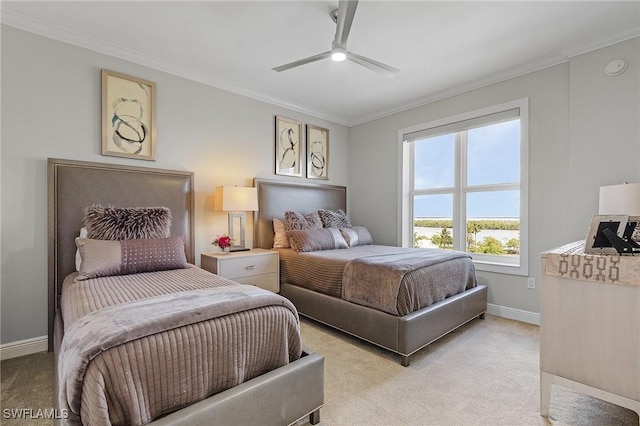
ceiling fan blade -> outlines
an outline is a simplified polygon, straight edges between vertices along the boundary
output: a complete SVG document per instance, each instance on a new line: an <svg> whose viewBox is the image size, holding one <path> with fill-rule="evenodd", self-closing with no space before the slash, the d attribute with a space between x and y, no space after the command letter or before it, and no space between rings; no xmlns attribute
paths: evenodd
<svg viewBox="0 0 640 426"><path fill-rule="evenodd" d="M345 48L357 6L359 0L340 0L338 8L336 27L336 31L333 45Z"/></svg>
<svg viewBox="0 0 640 426"><path fill-rule="evenodd" d="M287 70L296 67L328 58L331 56L331 50L326 52L322 53L309 57L296 61L286 64L273 68L272 70L279 72Z"/></svg>
<svg viewBox="0 0 640 426"><path fill-rule="evenodd" d="M390 78L400 71L395 68L390 66L366 57L356 54L352 52L347 52L347 59L373 71L377 72L386 76Z"/></svg>

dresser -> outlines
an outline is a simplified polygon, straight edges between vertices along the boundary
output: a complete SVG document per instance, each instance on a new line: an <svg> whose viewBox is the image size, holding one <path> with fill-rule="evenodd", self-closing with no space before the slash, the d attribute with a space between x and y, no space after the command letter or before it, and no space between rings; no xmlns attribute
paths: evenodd
<svg viewBox="0 0 640 426"><path fill-rule="evenodd" d="M548 417L553 384L558 385L640 412L640 256L594 255L584 254L584 242L580 241L541 253L541 273L540 386L540 414Z"/></svg>
<svg viewBox="0 0 640 426"><path fill-rule="evenodd" d="M201 268L216 274L243 284L247 284L254 285L275 292L279 292L279 256L277 251L262 249L254 249L247 251L232 252L227 254L221 253L205 253L201 254Z"/></svg>

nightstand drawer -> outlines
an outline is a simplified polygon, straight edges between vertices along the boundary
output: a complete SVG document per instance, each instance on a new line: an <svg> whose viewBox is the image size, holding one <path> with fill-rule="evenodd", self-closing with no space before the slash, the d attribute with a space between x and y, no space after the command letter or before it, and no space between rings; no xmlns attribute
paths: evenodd
<svg viewBox="0 0 640 426"><path fill-rule="evenodd" d="M241 284L247 284L257 286L267 290L275 292L279 292L279 278L278 273L274 273L264 274L259 275L236 278L235 281Z"/></svg>
<svg viewBox="0 0 640 426"><path fill-rule="evenodd" d="M208 271L243 284L251 284L275 292L279 292L279 256L277 251L261 249L253 249L249 251L233 252L229 254L213 253L205 253L201 254L201 267Z"/></svg>
<svg viewBox="0 0 640 426"><path fill-rule="evenodd" d="M260 256L252 256L233 258L229 258L219 263L218 274L231 279L278 272L278 256L262 255Z"/></svg>

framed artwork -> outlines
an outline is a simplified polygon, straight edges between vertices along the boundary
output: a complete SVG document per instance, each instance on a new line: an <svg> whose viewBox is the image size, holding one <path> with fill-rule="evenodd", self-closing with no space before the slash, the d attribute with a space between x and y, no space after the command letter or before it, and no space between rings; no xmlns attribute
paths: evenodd
<svg viewBox="0 0 640 426"><path fill-rule="evenodd" d="M275 116L275 173L279 175L293 176L302 177L301 152L301 123L298 121L279 116Z"/></svg>
<svg viewBox="0 0 640 426"><path fill-rule="evenodd" d="M622 238L627 232L634 232L626 227L629 220L629 215L595 215L592 219L585 242L585 247L584 252L588 254L619 254L604 233L605 230L611 230L613 233ZM635 222L633 226L635 229Z"/></svg>
<svg viewBox="0 0 640 426"><path fill-rule="evenodd" d="M329 144L329 130L327 129L311 125L307 125L307 178L314 179L328 179Z"/></svg>
<svg viewBox="0 0 640 426"><path fill-rule="evenodd" d="M119 73L103 69L102 74L102 155L123 157L154 161L156 156L155 125L155 83Z"/></svg>

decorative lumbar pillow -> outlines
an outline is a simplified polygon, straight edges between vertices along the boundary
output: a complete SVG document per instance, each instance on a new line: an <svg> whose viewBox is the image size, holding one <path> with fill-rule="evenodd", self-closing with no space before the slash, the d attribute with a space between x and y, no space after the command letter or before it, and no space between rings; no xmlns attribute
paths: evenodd
<svg viewBox="0 0 640 426"><path fill-rule="evenodd" d="M304 214L298 212L290 211L286 211L285 214L284 226L286 231L296 230L315 229L322 229L323 225L317 212L310 213Z"/></svg>
<svg viewBox="0 0 640 426"><path fill-rule="evenodd" d="M285 227L283 221L274 217L273 221L274 235L274 241L273 248L290 248L290 244L286 235Z"/></svg>
<svg viewBox="0 0 640 426"><path fill-rule="evenodd" d="M363 226L354 226L347 228L340 228L340 231L349 246L352 247L362 245L369 245L373 244L373 240L371 235L367 228Z"/></svg>
<svg viewBox="0 0 640 426"><path fill-rule="evenodd" d="M136 207L126 208L104 207L97 205L86 209L83 223L87 230L87 234L89 239L108 240L152 239L169 237L172 217L170 209L166 207Z"/></svg>
<svg viewBox="0 0 640 426"><path fill-rule="evenodd" d="M322 250L341 249L345 249L349 247L339 230L334 228L326 228L322 229L291 230L286 233L292 248L298 252L309 252Z"/></svg>
<svg viewBox="0 0 640 426"><path fill-rule="evenodd" d="M180 237L157 239L139 239L115 241L111 240L97 240L77 237L76 243L82 258L79 273L75 280L83 280L91 278L175 269L181 269L188 268L184 247L184 240Z"/></svg>
<svg viewBox="0 0 640 426"><path fill-rule="evenodd" d="M351 227L351 224L345 212L341 210L334 211L321 209L317 212L324 228L344 228Z"/></svg>

